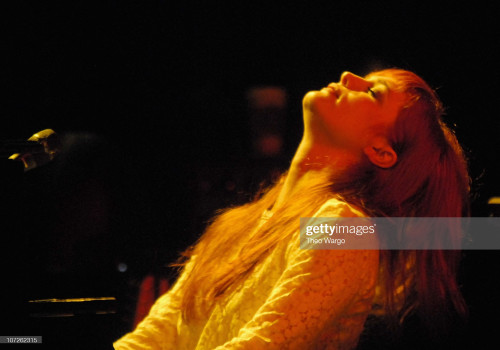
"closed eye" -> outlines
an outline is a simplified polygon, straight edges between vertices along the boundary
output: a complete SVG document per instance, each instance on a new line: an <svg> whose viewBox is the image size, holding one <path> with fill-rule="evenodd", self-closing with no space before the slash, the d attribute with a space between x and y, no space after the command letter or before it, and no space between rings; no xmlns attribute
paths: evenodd
<svg viewBox="0 0 500 350"><path fill-rule="evenodd" d="M368 88L367 92L372 95L372 97L376 99L377 97L377 93L374 92L376 91L372 90L374 89Z"/></svg>

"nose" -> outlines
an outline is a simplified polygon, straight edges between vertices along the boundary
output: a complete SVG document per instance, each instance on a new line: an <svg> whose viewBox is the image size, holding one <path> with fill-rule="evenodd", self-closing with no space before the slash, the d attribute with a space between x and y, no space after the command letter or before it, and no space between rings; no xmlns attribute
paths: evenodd
<svg viewBox="0 0 500 350"><path fill-rule="evenodd" d="M362 77L354 74L350 72L344 72L341 76L340 83L347 88L351 90L359 91L363 91L367 90L370 86L371 84L366 80Z"/></svg>

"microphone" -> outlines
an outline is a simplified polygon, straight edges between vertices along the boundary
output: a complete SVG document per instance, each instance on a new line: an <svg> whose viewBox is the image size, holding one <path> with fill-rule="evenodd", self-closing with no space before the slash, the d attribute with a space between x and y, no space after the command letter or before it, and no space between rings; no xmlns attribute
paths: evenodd
<svg viewBox="0 0 500 350"><path fill-rule="evenodd" d="M57 133L51 129L45 129L34 134L27 140L10 140L0 141L0 157L7 157L12 160L22 162L24 167L25 172L50 162L61 151L61 140Z"/></svg>

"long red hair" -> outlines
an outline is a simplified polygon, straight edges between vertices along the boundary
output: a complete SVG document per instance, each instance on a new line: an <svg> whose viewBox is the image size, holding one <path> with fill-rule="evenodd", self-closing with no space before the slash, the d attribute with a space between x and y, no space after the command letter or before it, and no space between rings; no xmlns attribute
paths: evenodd
<svg viewBox="0 0 500 350"><path fill-rule="evenodd" d="M325 171L307 173L292 197L272 217L262 229L255 230L265 210L271 207L276 200L284 182L285 174L271 188L256 196L254 201L239 207L224 210L214 219L196 245L183 252L182 267L192 256L196 256L194 265L184 283L181 307L185 319L196 319L208 313L214 305L243 280L279 241L288 239L298 228L299 217L312 216L326 200L335 196L364 210L370 216L413 217L452 217L467 216L469 212L468 200L469 184L466 162L455 136L442 121L443 108L434 91L418 76L405 70L390 69L372 73L396 81L395 89L402 91L408 96L395 123L386 134L398 157L397 165L389 169L377 168L366 159L356 166L340 173ZM413 251L401 250L382 251L380 261L385 299L383 307L391 318L401 320L412 310L417 309L433 320L444 311L455 310L462 314L467 311L456 280L460 251L434 250ZM403 303L395 297L403 286ZM458 237L459 233L449 229L449 235Z"/></svg>
<svg viewBox="0 0 500 350"><path fill-rule="evenodd" d="M461 217L470 215L469 201L470 179L467 168L467 161L454 133L446 125L442 119L444 112L442 104L436 94L423 79L411 72L398 69L389 69L372 73L378 77L388 77L397 83L391 88L404 92L407 97L395 123L389 131L387 136L391 145L398 155L398 163L390 169L384 169L362 164L344 174L341 181L336 181L332 190L347 201L362 207L372 216L407 217ZM457 277L461 253L457 250L439 250L435 245L440 243L434 241L429 250L399 250L381 251L380 259L385 287L385 307L387 314L401 321L414 309L418 310L425 323L445 327L446 320L452 310L461 315L466 315L467 309L457 282ZM461 240L461 232L458 228L451 226L441 228L448 231L446 238L456 242ZM395 298L397 289L403 286L404 303L402 307ZM401 283L409 280L410 285Z"/></svg>

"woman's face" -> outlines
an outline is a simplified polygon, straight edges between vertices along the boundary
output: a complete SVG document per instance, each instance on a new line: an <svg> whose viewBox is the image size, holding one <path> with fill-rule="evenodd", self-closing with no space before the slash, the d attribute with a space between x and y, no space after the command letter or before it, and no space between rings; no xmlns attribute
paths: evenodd
<svg viewBox="0 0 500 350"><path fill-rule="evenodd" d="M320 90L308 92L303 99L305 130L305 135L310 136L317 141L337 147L361 149L367 145L374 136L386 135L387 128L394 124L399 111L405 100L405 94L394 90L395 81L387 76L379 76L373 73L364 78L348 72L344 72L338 83L332 83Z"/></svg>

